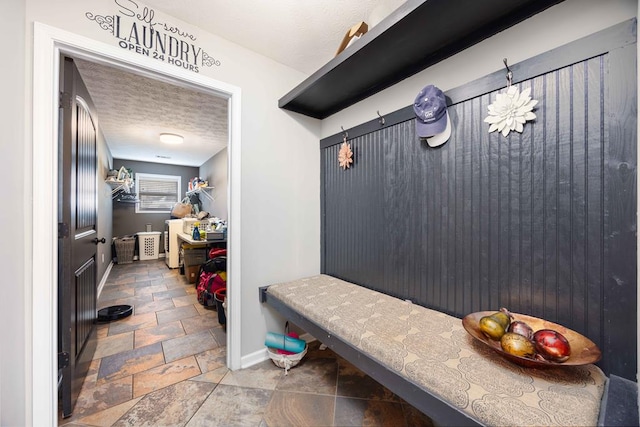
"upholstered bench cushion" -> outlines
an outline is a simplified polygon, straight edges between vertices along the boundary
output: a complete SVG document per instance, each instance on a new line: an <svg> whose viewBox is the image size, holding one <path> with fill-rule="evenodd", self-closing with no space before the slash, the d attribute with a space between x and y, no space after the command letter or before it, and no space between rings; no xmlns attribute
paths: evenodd
<svg viewBox="0 0 640 427"><path fill-rule="evenodd" d="M348 342L428 392L437 395L482 424L506 426L544 425L553 426L588 426L597 424L600 404L606 378L600 369L594 365L540 369L523 368L505 360L493 351L474 341L465 331L460 319L326 275L319 275L294 281L269 286L267 292L331 333Z"/></svg>

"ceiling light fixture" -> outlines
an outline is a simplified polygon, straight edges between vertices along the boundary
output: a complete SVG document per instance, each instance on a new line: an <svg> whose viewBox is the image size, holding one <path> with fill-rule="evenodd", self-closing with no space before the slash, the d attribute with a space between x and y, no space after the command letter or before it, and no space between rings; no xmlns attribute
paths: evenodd
<svg viewBox="0 0 640 427"><path fill-rule="evenodd" d="M161 133L160 136L160 141L167 144L181 144L184 140L183 136L177 134L165 133Z"/></svg>

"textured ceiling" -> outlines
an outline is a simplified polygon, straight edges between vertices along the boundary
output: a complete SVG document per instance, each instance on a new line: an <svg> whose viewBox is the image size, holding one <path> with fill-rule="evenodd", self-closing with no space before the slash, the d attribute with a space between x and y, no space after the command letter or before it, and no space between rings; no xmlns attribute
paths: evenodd
<svg viewBox="0 0 640 427"><path fill-rule="evenodd" d="M199 92L110 67L77 59L76 63L97 110L98 120L113 157L151 162L192 166L199 166L215 154L226 147L228 139L227 100L208 94ZM184 143L180 145L169 145L159 142L159 133L177 133L184 137Z"/></svg>
<svg viewBox="0 0 640 427"><path fill-rule="evenodd" d="M99 123L113 156L117 158L198 167L226 146L228 139L227 101L210 94L202 93L118 69L81 60L76 60L81 75L97 109ZM366 21L370 29L402 4L403 0L183 0L146 0L146 5L309 75L333 58L346 32L357 22ZM161 132L177 133L185 136L184 144L177 146L162 145L158 139Z"/></svg>

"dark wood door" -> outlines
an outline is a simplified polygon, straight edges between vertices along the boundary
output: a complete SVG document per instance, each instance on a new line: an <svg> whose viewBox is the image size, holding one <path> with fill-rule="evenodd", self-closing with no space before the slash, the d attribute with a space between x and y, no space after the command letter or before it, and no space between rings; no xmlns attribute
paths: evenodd
<svg viewBox="0 0 640 427"><path fill-rule="evenodd" d="M61 90L58 182L59 190L59 247L58 334L60 401L63 418L71 414L94 353L96 344L95 334L97 289L96 274L97 215L96 210L96 125L91 111L95 111L87 90L72 59L64 57L61 63Z"/></svg>

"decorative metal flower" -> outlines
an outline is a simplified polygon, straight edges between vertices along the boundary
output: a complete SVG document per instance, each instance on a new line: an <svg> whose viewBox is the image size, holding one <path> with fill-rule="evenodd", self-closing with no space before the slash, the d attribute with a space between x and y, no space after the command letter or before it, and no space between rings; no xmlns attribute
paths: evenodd
<svg viewBox="0 0 640 427"><path fill-rule="evenodd" d="M351 163L353 163L353 153L351 149L349 144L347 144L345 140L341 146L338 157L339 165L344 169L349 168Z"/></svg>
<svg viewBox="0 0 640 427"><path fill-rule="evenodd" d="M490 124L489 133L496 131L500 132L505 137L512 131L523 132L523 126L527 121L536 119L536 115L532 112L533 108L538 102L537 100L532 100L530 96L530 88L524 89L521 94L516 86L509 86L506 92L497 94L494 102L488 106L488 111L489 115L483 121Z"/></svg>

